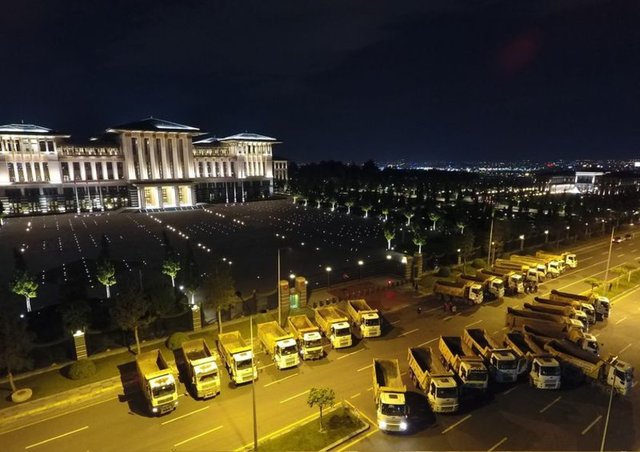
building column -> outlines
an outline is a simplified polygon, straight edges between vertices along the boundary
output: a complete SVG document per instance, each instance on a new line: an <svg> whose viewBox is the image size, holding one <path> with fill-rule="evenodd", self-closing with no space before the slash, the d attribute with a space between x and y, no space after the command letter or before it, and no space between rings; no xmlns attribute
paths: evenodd
<svg viewBox="0 0 640 452"><path fill-rule="evenodd" d="M170 174L167 156L167 152L166 139L164 138L160 140L160 145L162 171L164 180L165 179L171 179Z"/></svg>
<svg viewBox="0 0 640 452"><path fill-rule="evenodd" d="M146 159L144 153L144 137L141 136L138 140L137 153L138 151L138 158L140 169L140 179L142 180L151 178L147 173L147 164Z"/></svg>
<svg viewBox="0 0 640 452"><path fill-rule="evenodd" d="M121 175L118 174L118 169L117 162L110 162L111 166L112 165L114 180L119 180Z"/></svg>
<svg viewBox="0 0 640 452"><path fill-rule="evenodd" d="M80 178L82 181L86 181L87 180L86 171L85 167L84 162L81 161L79 165L80 169Z"/></svg>
<svg viewBox="0 0 640 452"><path fill-rule="evenodd" d="M233 183L233 191L234 203L237 203L237 185L235 181Z"/></svg>
<svg viewBox="0 0 640 452"><path fill-rule="evenodd" d="M158 163L156 160L156 148L155 150L156 138L152 137L148 139L149 147L149 151L151 163L151 171L152 173L149 178L152 179L159 179Z"/></svg>
<svg viewBox="0 0 640 452"><path fill-rule="evenodd" d="M102 176L103 174L102 180L108 180L107 162L105 161L103 161L99 163L101 163L102 171Z"/></svg>
<svg viewBox="0 0 640 452"><path fill-rule="evenodd" d="M97 180L97 175L96 164L97 163L92 161L91 163L90 161L91 175L90 179L93 180Z"/></svg>
<svg viewBox="0 0 640 452"><path fill-rule="evenodd" d="M183 177L183 169L178 158L178 150L177 152L178 146L177 139L174 139L172 148L173 170L172 179L179 179Z"/></svg>

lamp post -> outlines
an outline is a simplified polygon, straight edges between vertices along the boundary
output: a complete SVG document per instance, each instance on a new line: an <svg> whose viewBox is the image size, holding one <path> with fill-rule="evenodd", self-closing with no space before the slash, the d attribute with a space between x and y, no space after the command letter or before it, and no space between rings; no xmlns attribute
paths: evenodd
<svg viewBox="0 0 640 452"><path fill-rule="evenodd" d="M487 262L488 260L489 266L491 263L491 249L494 242L493 241L493 234L494 218L494 214L495 212L492 208L491 218L491 222L489 238L489 247Z"/></svg>
<svg viewBox="0 0 640 452"><path fill-rule="evenodd" d="M258 442L257 425L256 404L255 387L256 385L255 380L253 377L251 387L252 385L252 402L253 424L254 450L258 451ZM250 318L251 351L252 351L251 365L252 373L255 365L254 362L254 358L255 354L253 350L253 314Z"/></svg>
<svg viewBox="0 0 640 452"><path fill-rule="evenodd" d="M282 325L282 311L281 300L280 279L280 274L281 274L280 270L281 264L280 251L280 247L278 247L277 254L277 285L278 307L278 322L281 327Z"/></svg>
<svg viewBox="0 0 640 452"><path fill-rule="evenodd" d="M525 235L521 235L519 236L520 242L520 251L523 251L524 247L524 245Z"/></svg>
<svg viewBox="0 0 640 452"><path fill-rule="evenodd" d="M544 229L545 239L545 244L548 243L549 231L547 228L545 231Z"/></svg>
<svg viewBox="0 0 640 452"><path fill-rule="evenodd" d="M329 266L327 266L325 270L326 270L327 274L327 287L330 288L330 274L332 270L333 269Z"/></svg>
<svg viewBox="0 0 640 452"><path fill-rule="evenodd" d="M570 226L566 226L566 230L567 232L566 234L566 238L568 241L569 237Z"/></svg>
<svg viewBox="0 0 640 452"><path fill-rule="evenodd" d="M457 264L458 266L461 265L461 250L459 247L457 250Z"/></svg>
<svg viewBox="0 0 640 452"><path fill-rule="evenodd" d="M358 260L358 264L359 274L359 279L362 279L362 267L364 263L363 260Z"/></svg>
<svg viewBox="0 0 640 452"><path fill-rule="evenodd" d="M612 228L610 240L610 244L608 253L607 264L605 273L604 284L605 285L604 290L604 294L606 294L608 287L608 276L610 268L610 264L612 252L613 241L615 229L615 225Z"/></svg>

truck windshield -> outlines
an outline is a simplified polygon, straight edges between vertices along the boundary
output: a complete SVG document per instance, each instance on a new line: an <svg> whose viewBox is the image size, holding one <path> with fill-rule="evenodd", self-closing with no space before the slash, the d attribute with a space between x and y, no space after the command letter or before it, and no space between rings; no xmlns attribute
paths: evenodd
<svg viewBox="0 0 640 452"><path fill-rule="evenodd" d="M620 370L616 370L615 373L616 377L623 383L627 381L632 381L633 379L633 375L631 371L627 372L622 371Z"/></svg>
<svg viewBox="0 0 640 452"><path fill-rule="evenodd" d="M203 383L212 382L217 379L218 373L214 371L208 374L203 374L198 376L198 380Z"/></svg>
<svg viewBox="0 0 640 452"><path fill-rule="evenodd" d="M380 319L378 318L376 319L365 319L364 324L369 327L379 326L380 324Z"/></svg>
<svg viewBox="0 0 640 452"><path fill-rule="evenodd" d="M296 346L292 345L291 346L283 347L280 348L282 356L283 355L292 355L297 353L297 349Z"/></svg>
<svg viewBox="0 0 640 452"><path fill-rule="evenodd" d="M498 361L498 369L503 370L509 370L516 369L517 367L517 361L515 360L506 360L504 361Z"/></svg>
<svg viewBox="0 0 640 452"><path fill-rule="evenodd" d="M172 395L175 391L175 384L173 382L162 385L156 386L152 390L154 398L160 398L165 396Z"/></svg>
<svg viewBox="0 0 640 452"><path fill-rule="evenodd" d="M560 367L556 366L541 366L540 369L540 374L544 376L558 376L562 373Z"/></svg>
<svg viewBox="0 0 640 452"><path fill-rule="evenodd" d="M479 295L482 291L482 289L474 288L471 289L471 290L473 294Z"/></svg>
<svg viewBox="0 0 640 452"><path fill-rule="evenodd" d="M236 366L237 370L241 370L250 369L252 366L252 361L251 359L248 359L244 360L236 361Z"/></svg>
<svg viewBox="0 0 640 452"><path fill-rule="evenodd" d="M381 407L381 411L383 415L390 416L404 416L406 413L406 409L405 405L382 404Z"/></svg>
<svg viewBox="0 0 640 452"><path fill-rule="evenodd" d="M483 382L487 380L487 373L483 371L480 371L472 370L468 372L467 376L467 380L470 381L478 381Z"/></svg>
<svg viewBox="0 0 640 452"><path fill-rule="evenodd" d="M350 334L350 329L348 328L337 328L334 330L336 336L349 336Z"/></svg>
<svg viewBox="0 0 640 452"><path fill-rule="evenodd" d="M320 339L316 339L314 340L309 340L305 341L305 346L306 348L319 347L321 346L321 341Z"/></svg>
<svg viewBox="0 0 640 452"><path fill-rule="evenodd" d="M446 399L456 398L457 396L457 388L437 388L436 396L437 398Z"/></svg>

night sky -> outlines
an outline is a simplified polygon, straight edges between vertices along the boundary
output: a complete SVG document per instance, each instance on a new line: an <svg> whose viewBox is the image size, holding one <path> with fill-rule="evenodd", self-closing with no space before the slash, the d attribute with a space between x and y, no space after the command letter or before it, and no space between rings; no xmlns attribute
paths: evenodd
<svg viewBox="0 0 640 452"><path fill-rule="evenodd" d="M22 121L39 124L83 137L102 132L108 126L152 116L192 125L222 137L247 130L283 140L276 153L298 162L326 160L453 160L593 158L640 158L640 1L550 0L446 0L438 1L314 0L261 1L135 0L5 0L2 4L1 124Z"/></svg>

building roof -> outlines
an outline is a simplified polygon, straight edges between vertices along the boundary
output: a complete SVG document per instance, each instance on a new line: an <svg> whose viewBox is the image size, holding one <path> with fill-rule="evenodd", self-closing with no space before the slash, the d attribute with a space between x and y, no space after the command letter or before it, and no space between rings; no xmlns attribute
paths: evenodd
<svg viewBox="0 0 640 452"><path fill-rule="evenodd" d="M254 133L242 132L244 133L239 133L234 135L219 139L221 141L269 141L274 142L278 139L270 137Z"/></svg>
<svg viewBox="0 0 640 452"><path fill-rule="evenodd" d="M33 124L28 124L21 123L17 124L12 124L0 125L0 133L9 133L23 135L64 135L60 133L48 128L41 126Z"/></svg>
<svg viewBox="0 0 640 452"><path fill-rule="evenodd" d="M215 145L220 144L220 140L217 136L209 135L205 135L198 137L198 139L193 141L194 146L195 145Z"/></svg>
<svg viewBox="0 0 640 452"><path fill-rule="evenodd" d="M106 131L111 133L121 131L140 131L163 132L178 132L195 134L199 134L200 130L198 128L161 119L150 117L145 119L124 124L108 128Z"/></svg>

